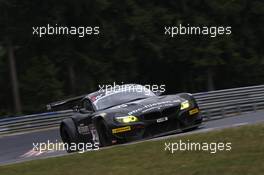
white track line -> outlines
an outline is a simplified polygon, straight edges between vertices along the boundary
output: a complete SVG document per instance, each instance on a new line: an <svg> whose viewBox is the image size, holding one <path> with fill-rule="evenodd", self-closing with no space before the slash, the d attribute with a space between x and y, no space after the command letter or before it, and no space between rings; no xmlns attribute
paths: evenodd
<svg viewBox="0 0 264 175"><path fill-rule="evenodd" d="M231 126L241 126L249 124L248 122L243 122L245 123L240 123L234 124Z"/></svg>
<svg viewBox="0 0 264 175"><path fill-rule="evenodd" d="M32 150L30 150L24 154L19 157L27 158L31 157L38 156L44 153L45 152L42 152L31 149Z"/></svg>

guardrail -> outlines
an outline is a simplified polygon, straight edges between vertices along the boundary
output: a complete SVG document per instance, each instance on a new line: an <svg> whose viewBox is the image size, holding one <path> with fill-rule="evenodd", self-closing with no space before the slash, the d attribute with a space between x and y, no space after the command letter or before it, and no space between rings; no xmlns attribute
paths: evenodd
<svg viewBox="0 0 264 175"><path fill-rule="evenodd" d="M225 117L234 116L246 112L255 111L264 109L264 85L260 85L258 86L254 86L238 88L229 89L198 93L193 94L196 99L201 110L201 115L203 115L205 121L217 119ZM15 117L0 119L0 135L20 132L24 132L33 130L49 128L58 126L61 120L70 116L73 114L72 110L67 110L65 111L51 112L38 114Z"/></svg>
<svg viewBox="0 0 264 175"><path fill-rule="evenodd" d="M259 86L254 86L239 88L228 89L224 90L220 90L193 94L197 100L198 103L201 110L201 114L202 114L205 120L209 120L221 118L240 114L244 112L256 111L264 109L264 84Z"/></svg>

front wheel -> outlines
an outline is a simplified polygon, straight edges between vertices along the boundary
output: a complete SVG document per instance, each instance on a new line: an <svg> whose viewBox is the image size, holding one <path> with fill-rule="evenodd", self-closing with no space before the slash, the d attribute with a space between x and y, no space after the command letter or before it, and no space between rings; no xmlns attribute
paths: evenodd
<svg viewBox="0 0 264 175"><path fill-rule="evenodd" d="M112 145L112 136L108 127L107 128L107 124L102 120L101 120L97 122L96 126L96 130L99 138L98 138L100 146L101 147L108 146Z"/></svg>

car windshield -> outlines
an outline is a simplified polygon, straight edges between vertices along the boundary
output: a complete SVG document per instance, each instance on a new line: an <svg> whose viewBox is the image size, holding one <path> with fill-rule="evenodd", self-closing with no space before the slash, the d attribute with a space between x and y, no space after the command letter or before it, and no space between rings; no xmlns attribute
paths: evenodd
<svg viewBox="0 0 264 175"><path fill-rule="evenodd" d="M132 90L128 88L127 89L107 91L104 95L94 101L93 103L97 110L105 109L111 107L118 105L119 105L132 101L139 99L147 98L155 95L153 92L148 89L142 86L139 87L143 87L141 90Z"/></svg>

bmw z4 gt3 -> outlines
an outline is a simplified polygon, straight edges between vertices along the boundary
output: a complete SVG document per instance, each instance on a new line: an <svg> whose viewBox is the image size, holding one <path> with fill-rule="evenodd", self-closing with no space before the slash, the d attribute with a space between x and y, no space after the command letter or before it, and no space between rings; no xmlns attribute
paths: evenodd
<svg viewBox="0 0 264 175"><path fill-rule="evenodd" d="M100 146L105 146L137 140L155 137L169 134L185 130L197 128L202 122L202 118L199 114L199 108L193 96L187 93L182 93L174 95L157 95L143 86L139 85L127 85L126 88L122 88L122 90L110 89L101 90L87 95L49 104L48 106L50 109L64 105L78 100L78 111L71 117L63 120L60 125L60 133L63 142L68 144L75 143L99 143ZM141 91L130 89L142 89ZM66 150L70 152L72 150Z"/></svg>

